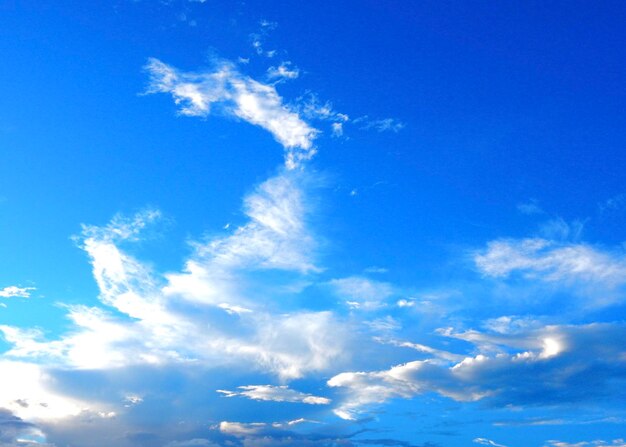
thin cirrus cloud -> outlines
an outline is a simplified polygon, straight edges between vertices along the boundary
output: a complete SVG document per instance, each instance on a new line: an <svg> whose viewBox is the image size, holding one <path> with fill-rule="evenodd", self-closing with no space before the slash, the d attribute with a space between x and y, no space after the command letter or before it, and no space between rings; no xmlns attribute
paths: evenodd
<svg viewBox="0 0 626 447"><path fill-rule="evenodd" d="M285 164L288 169L294 169L304 161L312 158L316 151L313 143L319 131L311 126L285 104L273 85L264 84L240 73L233 63L225 61L216 62L215 69L199 72L183 72L152 57L145 68L151 76L147 93L171 93L182 115L203 117L208 116L213 108L218 108L220 112L243 120L267 130L285 149ZM284 68L283 74L292 73Z"/></svg>
<svg viewBox="0 0 626 447"><path fill-rule="evenodd" d="M489 242L486 249L476 252L473 259L478 270L487 277L505 279L517 274L528 281L552 284L561 287L577 286L573 292L594 295L595 299L588 302L591 307L600 307L613 304L622 300L620 294L610 293L626 284L626 253L621 249L610 251L584 243L564 242L541 238L529 238L525 239L501 239Z"/></svg>
<svg viewBox="0 0 626 447"><path fill-rule="evenodd" d="M353 276L349 277L332 279L328 284L337 296L344 300L345 304L354 309L369 310L373 310L378 309L387 305L387 299L394 294L394 289L392 285L388 283L374 280L361 276Z"/></svg>
<svg viewBox="0 0 626 447"><path fill-rule="evenodd" d="M609 441L600 440L588 441L584 441L573 443L555 440L548 440L544 446L545 447L610 447L626 447L626 441L622 438Z"/></svg>
<svg viewBox="0 0 626 447"><path fill-rule="evenodd" d="M238 391L216 390L226 397L233 397L237 396L246 397L253 400L283 402L295 402L314 405L325 405L331 403L330 399L296 391L285 386L259 385L238 386Z"/></svg>

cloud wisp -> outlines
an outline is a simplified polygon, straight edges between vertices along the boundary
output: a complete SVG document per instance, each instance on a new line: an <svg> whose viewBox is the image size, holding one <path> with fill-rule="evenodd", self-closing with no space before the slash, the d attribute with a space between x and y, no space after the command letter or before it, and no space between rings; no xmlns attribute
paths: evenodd
<svg viewBox="0 0 626 447"><path fill-rule="evenodd" d="M246 397L253 400L264 401L287 402L296 402L314 405L326 405L330 403L330 399L296 391L286 386L258 385L238 386L238 391L216 390L226 397L233 397L237 396Z"/></svg>
<svg viewBox="0 0 626 447"><path fill-rule="evenodd" d="M314 141L319 132L300 117L298 113L285 104L273 85L264 84L240 73L234 64L226 61L217 61L213 69L199 72L184 72L164 63L157 59L151 58L145 68L151 77L147 93L170 93L179 107L181 115L202 117L206 117L215 109L225 115L240 119L262 128L271 133L274 137L285 149L285 166L289 169L297 168L303 162L312 158L316 151ZM271 72L283 78L288 77L294 78L298 71L288 70L286 65Z"/></svg>

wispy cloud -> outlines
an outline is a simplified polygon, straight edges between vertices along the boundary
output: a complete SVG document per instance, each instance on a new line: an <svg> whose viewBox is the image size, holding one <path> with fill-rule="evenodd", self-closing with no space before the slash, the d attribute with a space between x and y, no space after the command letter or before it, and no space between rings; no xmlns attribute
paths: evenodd
<svg viewBox="0 0 626 447"><path fill-rule="evenodd" d="M474 438L473 442L481 445L485 445L495 447L508 447L502 444L499 444L489 439L485 438Z"/></svg>
<svg viewBox="0 0 626 447"><path fill-rule="evenodd" d="M609 287L615 287L626 283L626 256L621 250L609 251L583 243L573 243L561 242L540 238L529 239L503 239L489 242L486 249L475 254L474 260L479 270L488 277L503 278L518 272L526 278L539 280L547 282L561 282L570 284L577 281L597 284Z"/></svg>
<svg viewBox="0 0 626 447"><path fill-rule="evenodd" d="M626 441L622 438L609 441L600 440L588 441L583 441L575 443L565 442L561 441L553 440L546 441L545 447L606 447L626 447Z"/></svg>
<svg viewBox="0 0 626 447"><path fill-rule="evenodd" d="M239 72L234 64L226 61L217 61L213 69L200 72L184 72L151 57L145 67L151 77L147 93L171 93L182 115L204 117L210 114L213 107L217 108L220 112L243 120L267 130L286 149L285 164L288 169L294 169L304 161L310 159L316 152L313 142L319 132L302 119L297 112L286 105L274 86L261 83Z"/></svg>
<svg viewBox="0 0 626 447"><path fill-rule="evenodd" d="M267 75L270 80L283 80L294 79L298 78L300 74L300 70L296 67L292 67L292 63L290 61L282 62L278 67L273 66L267 69Z"/></svg>
<svg viewBox="0 0 626 447"><path fill-rule="evenodd" d="M238 391L216 390L227 397L240 396L255 400L265 401L288 402L296 402L315 405L325 405L331 403L330 399L296 391L286 386L258 385L238 386Z"/></svg>
<svg viewBox="0 0 626 447"><path fill-rule="evenodd" d="M353 122L355 124L359 124L362 126L360 128L364 130L375 130L379 132L391 132L396 133L405 128L405 124L393 118L375 119L370 119L367 115L354 119Z"/></svg>

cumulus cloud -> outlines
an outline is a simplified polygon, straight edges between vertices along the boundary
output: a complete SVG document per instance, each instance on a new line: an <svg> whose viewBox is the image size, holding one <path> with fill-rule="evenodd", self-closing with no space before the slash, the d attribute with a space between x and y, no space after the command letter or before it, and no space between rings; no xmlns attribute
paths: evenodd
<svg viewBox="0 0 626 447"><path fill-rule="evenodd" d="M239 386L238 391L216 390L227 397L240 396L255 400L265 401L288 402L295 402L316 405L325 405L331 403L330 399L296 391L286 386L258 385Z"/></svg>
<svg viewBox="0 0 626 447"><path fill-rule="evenodd" d="M21 298L30 298L31 292L36 289L33 287L25 287L11 286L7 286L0 290L0 297L5 298L12 298L16 297Z"/></svg>
<svg viewBox="0 0 626 447"><path fill-rule="evenodd" d="M241 119L266 130L285 148L285 164L288 169L293 169L312 157L316 152L313 142L319 132L302 119L298 113L286 105L273 85L266 85L240 73L234 64L226 61L217 62L213 69L201 72L184 72L151 57L146 67L151 79L147 93L170 93L183 115L203 117L208 116L215 107L221 113ZM283 73L293 73L284 68Z"/></svg>

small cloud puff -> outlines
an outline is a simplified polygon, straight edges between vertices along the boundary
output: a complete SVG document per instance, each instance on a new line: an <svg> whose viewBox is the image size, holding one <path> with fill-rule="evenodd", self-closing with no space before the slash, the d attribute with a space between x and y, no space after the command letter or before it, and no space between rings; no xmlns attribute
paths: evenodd
<svg viewBox="0 0 626 447"><path fill-rule="evenodd" d="M5 298L16 298L14 297L23 298L30 298L32 291L37 290L33 287L25 287L11 286L7 286L0 290L0 297Z"/></svg>

